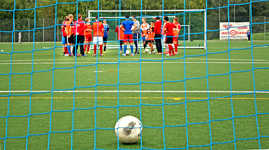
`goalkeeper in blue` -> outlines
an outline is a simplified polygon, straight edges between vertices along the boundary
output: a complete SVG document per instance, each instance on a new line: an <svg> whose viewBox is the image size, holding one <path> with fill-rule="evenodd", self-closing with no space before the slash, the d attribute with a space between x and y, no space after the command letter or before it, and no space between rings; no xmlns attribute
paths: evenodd
<svg viewBox="0 0 269 150"><path fill-rule="evenodd" d="M124 51L123 56L126 56L127 46L128 42L129 43L131 51L131 55L134 56L133 49L133 36L132 29L134 28L132 28L134 24L134 22L129 19L129 16L126 16L126 20L122 22L121 28L124 32Z"/></svg>

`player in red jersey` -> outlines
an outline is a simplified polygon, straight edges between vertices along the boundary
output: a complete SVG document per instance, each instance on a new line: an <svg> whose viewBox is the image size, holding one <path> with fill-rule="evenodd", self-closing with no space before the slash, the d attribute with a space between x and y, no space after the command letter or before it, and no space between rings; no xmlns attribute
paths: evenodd
<svg viewBox="0 0 269 150"><path fill-rule="evenodd" d="M86 21L85 26L84 35L85 39L84 52L88 54L89 52L90 47L90 43L92 40L92 28L90 23L90 19L88 18L86 18L85 21Z"/></svg>
<svg viewBox="0 0 269 150"><path fill-rule="evenodd" d="M82 19L82 15L80 14L78 14L78 20L74 22L76 30L75 28L76 39L74 40L76 40L76 44L74 56L76 55L78 48L79 45L80 47L80 54L81 56L85 56L84 51L84 41L85 41L84 37L85 23Z"/></svg>
<svg viewBox="0 0 269 150"><path fill-rule="evenodd" d="M176 16L173 20L173 24L175 25L174 32L174 34L173 41L175 49L175 53L178 54L178 44L179 46L178 41L178 37L180 33L181 27L180 22L179 24L178 19Z"/></svg>
<svg viewBox="0 0 269 150"><path fill-rule="evenodd" d="M158 53L158 54L162 54L162 43L161 38L162 40L162 34L161 36L162 32L162 20L161 22L160 17L156 17L154 18L156 21L154 25L155 40L156 46Z"/></svg>
<svg viewBox="0 0 269 150"><path fill-rule="evenodd" d="M166 36L165 42L168 46L169 52L169 56L174 55L175 55L175 53L172 45L173 43L173 38L175 25L173 23L169 22L169 19L166 15L164 18L165 25L164 27L164 31L163 31Z"/></svg>
<svg viewBox="0 0 269 150"><path fill-rule="evenodd" d="M94 22L92 26L93 32L93 36L94 52L94 56L96 56L97 44L99 45L100 53L101 56L103 56L103 50L102 52L103 46L103 39L104 31L104 27L101 21L100 23L97 16L96 18L96 21Z"/></svg>
<svg viewBox="0 0 269 150"><path fill-rule="evenodd" d="M120 41L120 53L122 53L122 49L123 49L122 45L124 44L124 32L121 28L120 26L117 26L115 30L116 34L117 32L119 43Z"/></svg>
<svg viewBox="0 0 269 150"><path fill-rule="evenodd" d="M64 56L71 56L70 47L68 46L67 37L66 27L68 20L69 22L69 18L70 17L66 16L64 21L63 22L61 27L62 35L62 43L64 46Z"/></svg>

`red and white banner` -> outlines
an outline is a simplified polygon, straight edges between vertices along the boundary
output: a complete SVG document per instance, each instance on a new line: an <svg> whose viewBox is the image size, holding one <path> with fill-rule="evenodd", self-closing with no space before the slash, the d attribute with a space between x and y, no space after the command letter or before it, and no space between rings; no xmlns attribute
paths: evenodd
<svg viewBox="0 0 269 150"><path fill-rule="evenodd" d="M249 27L250 23L248 22L221 22L220 25L220 40L227 40L228 38L231 39L248 39L247 36L248 30L249 32Z"/></svg>

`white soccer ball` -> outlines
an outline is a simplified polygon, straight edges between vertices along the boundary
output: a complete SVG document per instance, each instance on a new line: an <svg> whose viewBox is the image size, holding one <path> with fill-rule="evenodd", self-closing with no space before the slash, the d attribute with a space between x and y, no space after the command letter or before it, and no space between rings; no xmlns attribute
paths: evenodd
<svg viewBox="0 0 269 150"><path fill-rule="evenodd" d="M117 121L117 122L115 126L115 131L116 135L121 143L130 144L138 143L140 139L140 137L142 133L142 124L140 120L133 116L126 116L121 118Z"/></svg>

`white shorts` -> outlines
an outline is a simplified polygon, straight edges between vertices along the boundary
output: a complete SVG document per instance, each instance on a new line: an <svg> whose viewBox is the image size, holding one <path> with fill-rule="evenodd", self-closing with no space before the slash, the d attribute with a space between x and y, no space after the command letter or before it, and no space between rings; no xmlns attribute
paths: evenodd
<svg viewBox="0 0 269 150"><path fill-rule="evenodd" d="M103 37L99 36L94 36L93 39L93 44L95 44L102 45L103 43Z"/></svg>

